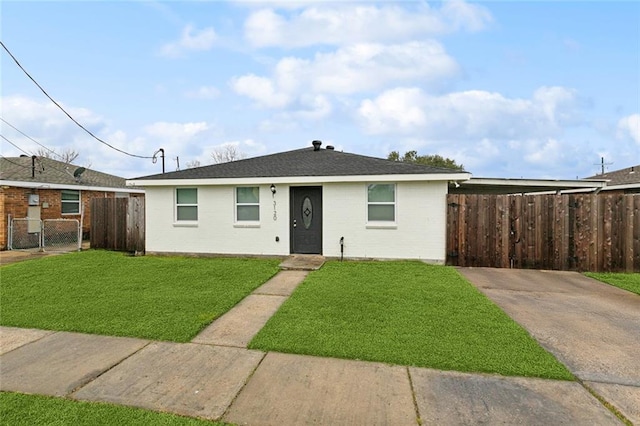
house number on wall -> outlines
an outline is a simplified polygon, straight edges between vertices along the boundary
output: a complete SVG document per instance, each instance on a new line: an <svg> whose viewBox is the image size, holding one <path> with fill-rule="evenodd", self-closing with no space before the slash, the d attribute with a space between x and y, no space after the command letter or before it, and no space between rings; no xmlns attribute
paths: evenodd
<svg viewBox="0 0 640 426"><path fill-rule="evenodd" d="M276 221L277 219L277 217L276 202L274 199L273 204L273 209L274 207L273 216L273 220Z"/></svg>

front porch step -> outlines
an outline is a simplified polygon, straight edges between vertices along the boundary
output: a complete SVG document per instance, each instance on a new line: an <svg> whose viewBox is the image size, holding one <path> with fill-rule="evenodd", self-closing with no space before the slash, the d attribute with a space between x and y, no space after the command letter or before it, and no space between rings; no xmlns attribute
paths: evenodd
<svg viewBox="0 0 640 426"><path fill-rule="evenodd" d="M325 260L324 256L320 255L294 254L287 258L279 265L281 269L286 270L298 270L309 271L318 270L324 264Z"/></svg>

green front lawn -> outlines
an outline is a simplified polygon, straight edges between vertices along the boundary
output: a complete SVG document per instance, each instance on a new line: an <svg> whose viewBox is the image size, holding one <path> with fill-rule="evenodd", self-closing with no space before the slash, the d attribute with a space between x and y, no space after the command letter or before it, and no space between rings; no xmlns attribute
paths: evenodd
<svg viewBox="0 0 640 426"><path fill-rule="evenodd" d="M101 403L78 401L35 395L28 395L17 393L0 392L0 419L4 425L84 425L88 426L101 425L109 426L116 425L193 425L221 426L225 423L212 422L163 413L159 413L141 409Z"/></svg>
<svg viewBox="0 0 640 426"><path fill-rule="evenodd" d="M640 273L592 273L588 272L584 275L598 280L640 295Z"/></svg>
<svg viewBox="0 0 640 426"><path fill-rule="evenodd" d="M0 268L0 298L2 302L0 324L6 326L46 329L183 342L189 341L208 324L231 308L257 287L278 272L278 260L223 258L151 257L134 257L116 252L91 250L7 265Z"/></svg>
<svg viewBox="0 0 640 426"><path fill-rule="evenodd" d="M399 261L395 262L328 262L321 270L311 273L253 340L249 345L252 349L374 361L449 370L496 373L507 375L529 376L573 380L571 373L502 311L470 284L454 268L428 265L420 262Z"/></svg>

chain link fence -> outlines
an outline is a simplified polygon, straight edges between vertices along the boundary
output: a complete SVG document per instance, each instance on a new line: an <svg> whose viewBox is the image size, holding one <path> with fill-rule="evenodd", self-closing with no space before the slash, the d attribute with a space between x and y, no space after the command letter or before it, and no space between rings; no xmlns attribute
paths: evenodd
<svg viewBox="0 0 640 426"><path fill-rule="evenodd" d="M9 250L25 250L59 252L64 252L80 250L82 243L80 225L80 221L73 219L48 219L42 220L26 218L13 218L9 220L8 246Z"/></svg>

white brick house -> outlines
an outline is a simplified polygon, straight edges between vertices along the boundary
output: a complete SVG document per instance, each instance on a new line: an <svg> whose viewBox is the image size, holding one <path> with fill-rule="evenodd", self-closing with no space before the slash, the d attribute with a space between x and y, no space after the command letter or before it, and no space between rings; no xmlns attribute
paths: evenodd
<svg viewBox="0 0 640 426"><path fill-rule="evenodd" d="M236 161L129 180L128 185L146 188L146 251L152 253L196 253L242 255L267 255L284 256L294 253L310 253L333 257L340 257L342 240L345 258L395 258L420 259L435 263L445 263L446 195L449 182L467 180L471 176L467 172L392 161L335 151L331 146L323 150L317 140L313 147Z"/></svg>

